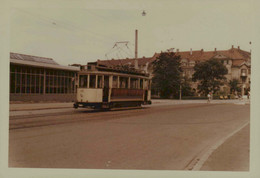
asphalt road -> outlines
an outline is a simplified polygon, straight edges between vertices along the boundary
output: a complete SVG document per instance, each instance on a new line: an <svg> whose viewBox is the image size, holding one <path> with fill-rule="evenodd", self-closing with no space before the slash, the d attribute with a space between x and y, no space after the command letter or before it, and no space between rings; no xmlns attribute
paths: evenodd
<svg viewBox="0 0 260 178"><path fill-rule="evenodd" d="M250 105L220 104L188 104L186 105L168 105L136 109L99 112L84 110L70 111L46 114L42 113L30 116L22 117L10 117L9 152L9 167L16 167L47 168L76 168L99 169L131 169L154 170L192 170L195 168L205 170L213 170L208 162L212 157L209 155L220 154L217 158L217 162L221 162L221 157L226 157L227 151L231 153L234 151L229 147L221 151L215 150L223 145L234 136L248 126ZM239 154L243 153L243 159L238 163L227 165L225 170L242 170L248 170L248 147L246 152L239 152ZM243 144L239 142L239 137L232 142L236 144L235 149L245 149L244 140L249 141L249 134L244 134Z"/></svg>

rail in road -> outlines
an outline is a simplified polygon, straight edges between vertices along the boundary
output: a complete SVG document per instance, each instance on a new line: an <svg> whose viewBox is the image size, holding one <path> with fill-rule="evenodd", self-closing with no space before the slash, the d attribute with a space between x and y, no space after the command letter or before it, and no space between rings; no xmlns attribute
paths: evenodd
<svg viewBox="0 0 260 178"><path fill-rule="evenodd" d="M211 153L221 144L249 122L249 106L226 104L193 104L189 105L178 105L149 107L141 109L123 110L100 112L96 112L85 110L77 110L74 112L58 115L50 116L41 116L33 118L10 118L11 126L9 133L9 166L14 167L77 168L100 169L135 169L152 170L156 169L161 170L196 170L200 168ZM235 149L239 149L239 140L236 145ZM240 166L235 170L241 170ZM232 153L232 149L228 150Z"/></svg>
<svg viewBox="0 0 260 178"><path fill-rule="evenodd" d="M167 108L173 106L159 106L151 108L152 107L121 108L109 110L92 110L86 109L72 110L68 110L70 111L64 110L63 112L51 113L38 114L26 115L10 116L9 121L9 130L17 129L21 129L33 127L50 126L48 125L66 124L75 122L94 121L98 121L115 119L136 115L148 113L152 108L152 112L162 112L169 109ZM180 106L175 105L173 109L184 109L194 107L209 107L215 104L188 104L186 105L178 105Z"/></svg>

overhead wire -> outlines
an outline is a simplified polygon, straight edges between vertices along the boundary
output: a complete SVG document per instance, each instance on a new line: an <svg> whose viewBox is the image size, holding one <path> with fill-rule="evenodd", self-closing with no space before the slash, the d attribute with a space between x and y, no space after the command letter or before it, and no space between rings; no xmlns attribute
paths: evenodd
<svg viewBox="0 0 260 178"><path fill-rule="evenodd" d="M18 9L17 10L19 11L30 15L30 17L38 18L36 17L37 15L39 19L44 20L44 21L52 24L56 26L61 27L67 30L72 31L70 30L74 31L76 30L86 32L89 34L93 35L91 36L93 37L97 39L97 38L102 41L111 42L112 39L114 42L114 39L109 37L102 34L99 34L95 32L91 31L88 29L77 26L74 25L65 21L59 20L49 17L48 17L34 13L29 12L24 10Z"/></svg>
<svg viewBox="0 0 260 178"><path fill-rule="evenodd" d="M22 12L29 14L32 17L37 18L36 16L38 16L38 18L44 21L50 23L55 26L61 27L67 30L72 31L70 30L74 31L76 30L86 32L93 37L99 40L100 41L112 43L110 42L115 40L114 39L110 37L100 34L97 33L81 27L77 26L74 25L65 21L59 20L49 17L48 17L34 13L29 12L24 10L18 9L16 9ZM109 19L111 19L97 14L91 11L85 11L103 20ZM107 57L109 56L107 55L113 51L113 47L111 50L104 55ZM131 49L126 45L130 52L131 53L130 56L133 56L132 53ZM130 54L126 52L121 48L122 51L128 55ZM129 44L134 46L133 44L129 42ZM148 52L146 49L144 50ZM121 28L123 27L121 26L120 26Z"/></svg>

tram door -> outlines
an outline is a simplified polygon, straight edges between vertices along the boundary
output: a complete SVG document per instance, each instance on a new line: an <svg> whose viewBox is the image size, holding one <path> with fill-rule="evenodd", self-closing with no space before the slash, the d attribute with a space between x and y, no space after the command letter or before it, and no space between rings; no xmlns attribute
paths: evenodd
<svg viewBox="0 0 260 178"><path fill-rule="evenodd" d="M104 81L103 96L103 102L108 102L109 90L109 76L105 75L104 77Z"/></svg>
<svg viewBox="0 0 260 178"><path fill-rule="evenodd" d="M145 90L144 101L147 101L148 99L148 90Z"/></svg>

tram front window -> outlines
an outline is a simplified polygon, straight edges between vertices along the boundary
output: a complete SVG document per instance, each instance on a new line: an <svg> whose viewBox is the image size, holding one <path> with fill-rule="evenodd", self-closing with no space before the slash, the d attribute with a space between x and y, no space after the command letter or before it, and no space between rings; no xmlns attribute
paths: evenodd
<svg viewBox="0 0 260 178"><path fill-rule="evenodd" d="M86 75L80 75L80 78L79 85L80 83L79 87L82 88L87 88L88 78L88 76Z"/></svg>
<svg viewBox="0 0 260 178"><path fill-rule="evenodd" d="M89 88L95 88L96 79L96 75L90 75L90 79Z"/></svg>
<svg viewBox="0 0 260 178"><path fill-rule="evenodd" d="M102 76L98 76L98 82L97 86L98 88L102 88Z"/></svg>

